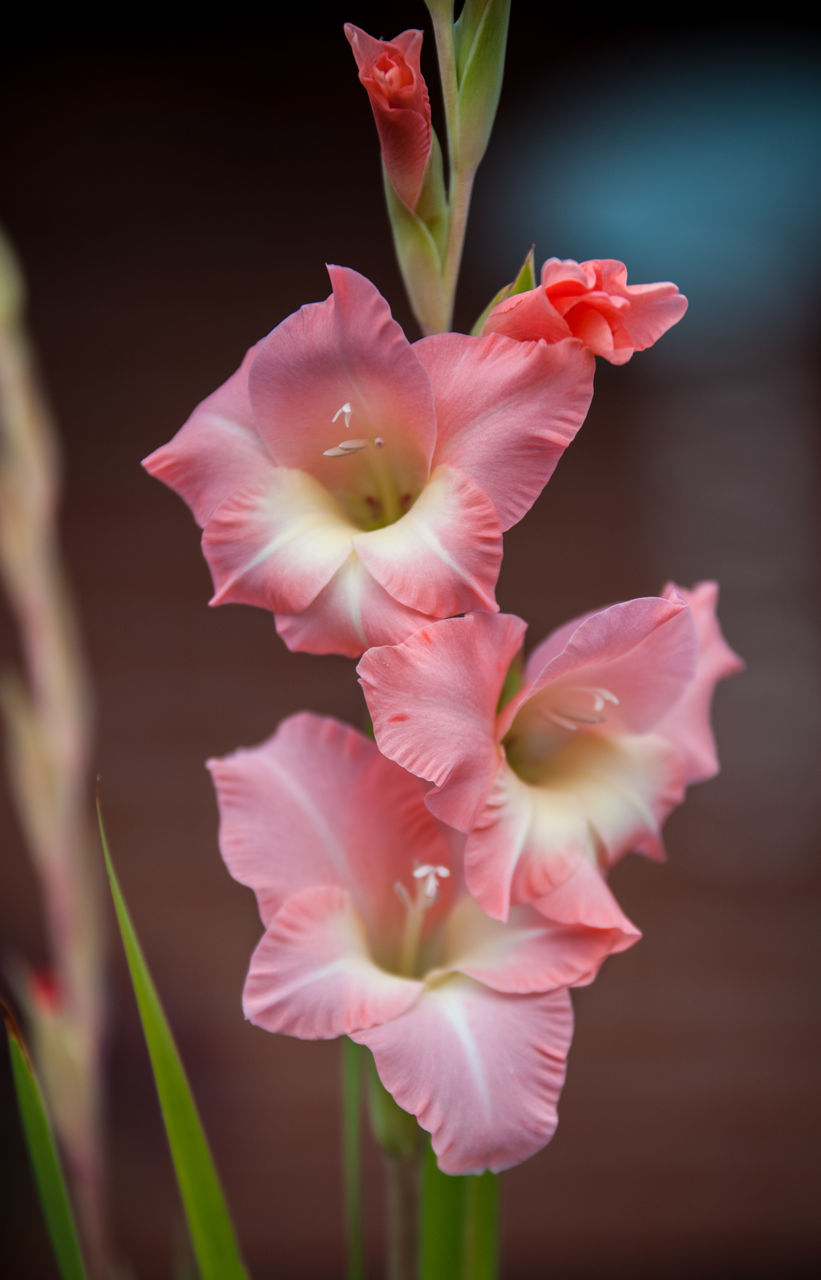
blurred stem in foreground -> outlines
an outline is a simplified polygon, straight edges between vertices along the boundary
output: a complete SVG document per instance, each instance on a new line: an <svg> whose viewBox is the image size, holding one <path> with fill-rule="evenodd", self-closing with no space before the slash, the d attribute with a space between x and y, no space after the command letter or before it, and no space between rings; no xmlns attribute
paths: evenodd
<svg viewBox="0 0 821 1280"><path fill-rule="evenodd" d="M51 949L50 964L44 973L22 969L17 986L28 1020L34 1059L65 1156L92 1275L105 1275L101 1101L102 970L99 883L92 847L88 777L91 718L88 681L59 549L57 519L59 468L57 439L38 384L22 320L23 288L20 273L6 242L0 235L0 573L18 629L25 674L0 673L0 708L5 727L8 770L19 819L40 884Z"/></svg>

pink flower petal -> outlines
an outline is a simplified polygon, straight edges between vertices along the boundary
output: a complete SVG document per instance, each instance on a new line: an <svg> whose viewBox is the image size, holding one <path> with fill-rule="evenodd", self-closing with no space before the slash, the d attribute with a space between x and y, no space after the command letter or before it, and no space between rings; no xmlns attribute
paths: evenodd
<svg viewBox="0 0 821 1280"><path fill-rule="evenodd" d="M349 893L337 887L327 886L308 889L288 899L271 923L253 955L243 995L245 1017L268 1031L285 1033L306 1039L327 1039L361 1030L401 1015L414 1003L422 989L422 983L388 973L373 961L363 923Z"/></svg>
<svg viewBox="0 0 821 1280"><path fill-rule="evenodd" d="M215 509L236 490L252 485L271 464L271 459L257 432L248 392L248 375L258 347L253 347L247 353L240 367L226 382L199 405L171 441L144 459L142 464L149 473L176 491L188 505L200 526L204 526Z"/></svg>
<svg viewBox="0 0 821 1280"><path fill-rule="evenodd" d="M383 757L371 740L331 718L303 712L284 721L275 734L260 746L207 762L220 800L220 848L232 877L256 890L263 922L268 924L288 897L312 886L333 885L349 889L374 939L381 928L391 938L404 924L404 910L393 887L398 879L408 887L415 861L451 866L454 860L448 843L424 804L425 785Z"/></svg>
<svg viewBox="0 0 821 1280"><path fill-rule="evenodd" d="M398 601L430 616L443 617L476 609L496 610L494 590L502 558L502 536L493 503L466 477L449 467L438 467L415 504L401 520L380 530L356 535L353 543L359 559L385 590Z"/></svg>
<svg viewBox="0 0 821 1280"><path fill-rule="evenodd" d="M580 860L574 872L559 886L546 895L534 901L532 906L547 919L561 924L584 926L608 934L611 941L610 953L618 953L632 946L640 937L640 932L625 915L608 887L603 874L590 858Z"/></svg>
<svg viewBox="0 0 821 1280"><path fill-rule="evenodd" d="M663 595L672 598L683 597L691 609L698 641L698 658L694 677L679 700L656 727L655 732L666 738L684 757L687 784L708 779L717 773L719 767L710 720L712 698L717 681L744 669L744 663L725 641L716 616L718 588L716 583L708 581L697 584L690 592L670 582L664 589Z"/></svg>
<svg viewBox="0 0 821 1280"><path fill-rule="evenodd" d="M421 1126L430 1132L440 1169L449 1175L474 1174L488 1169L498 1172L526 1159L548 1143L557 1126L557 1103L564 1080L567 1054L572 1036L572 1011L567 990L516 996L500 994L464 977L453 977L425 990L409 1011L390 1022L354 1034L352 1038L372 1049L380 1078L399 1106L416 1116Z"/></svg>
<svg viewBox="0 0 821 1280"><path fill-rule="evenodd" d="M573 631L563 627L564 646L558 653L554 637L550 637L527 659L524 688L504 714L502 723L519 736L533 731L553 713L561 715L563 709L583 715L595 712L595 690L606 690L606 703L598 709L608 732L641 732L650 728L674 705L694 676L697 642L692 617L685 601L650 597L617 604L582 619Z"/></svg>
<svg viewBox="0 0 821 1280"><path fill-rule="evenodd" d="M396 644L432 621L428 616L402 604L381 587L353 552L328 584L304 611L296 615L278 614L275 619L277 631L290 649L321 654L334 653L356 658L373 646Z"/></svg>
<svg viewBox="0 0 821 1280"><path fill-rule="evenodd" d="M260 433L276 464L309 472L331 492L345 486L344 468L360 466L360 455L343 458L323 456L347 436L382 440L382 461L411 493L418 493L426 481L437 428L430 381L402 330L392 317L387 303L372 284L354 270L329 265L333 294L323 302L307 305L286 319L259 345L250 373L250 395Z"/></svg>
<svg viewBox="0 0 821 1280"><path fill-rule="evenodd" d="M357 668L381 751L405 769L448 789L428 797L428 806L442 820L464 831L469 830L482 806L501 759L495 731L496 708L509 664L521 645L526 625L519 619L506 615L472 614L462 618L445 620L420 630L399 646L373 649L366 653Z"/></svg>
<svg viewBox="0 0 821 1280"><path fill-rule="evenodd" d="M203 538L203 552L210 567L215 587L212 605L230 602L257 605L277 613L300 612L313 602L351 553L355 527L346 518L333 497L312 477L305 472L276 467L252 488L237 492L217 509L206 526Z"/></svg>
<svg viewBox="0 0 821 1280"><path fill-rule="evenodd" d="M543 793L541 788L525 784L505 763L497 771L485 808L479 814L468 837L465 850L465 876L469 891L486 913L496 920L508 920L511 903L526 903L542 897L563 883L574 871L581 859L594 856L590 831L583 805L570 788Z"/></svg>
<svg viewBox="0 0 821 1280"><path fill-rule="evenodd" d="M623 949L639 938L638 932L630 925L631 935L628 941L622 927L609 924L600 928L583 927L574 921L567 924L552 921L529 907L515 907L504 924L488 917L471 897L464 897L446 919L446 968L458 971L500 992L524 994L590 983L608 954Z"/></svg>
<svg viewBox="0 0 821 1280"><path fill-rule="evenodd" d="M523 344L493 335L480 339L454 333L427 337L414 344L414 350L430 376L436 400L438 436L433 465L447 463L469 476L495 504L503 531L517 522L529 510L552 474L561 455L584 421L592 397L594 361L575 341L552 344Z"/></svg>

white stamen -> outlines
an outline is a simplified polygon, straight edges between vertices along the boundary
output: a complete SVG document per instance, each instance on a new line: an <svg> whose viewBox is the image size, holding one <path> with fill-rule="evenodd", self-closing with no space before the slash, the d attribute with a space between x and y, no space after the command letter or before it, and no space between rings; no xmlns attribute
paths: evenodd
<svg viewBox="0 0 821 1280"><path fill-rule="evenodd" d="M570 686L564 691L570 693L576 692L590 695L593 701L594 713L578 711L570 708L545 708L542 713L557 726L575 732L580 725L593 725L604 723L608 717L601 714L608 702L614 705L619 705L619 698L606 688L586 686Z"/></svg>
<svg viewBox="0 0 821 1280"><path fill-rule="evenodd" d="M369 443L369 439L352 439L340 441L338 445L330 449L323 451L323 456L332 457L340 457L355 453L367 447Z"/></svg>
<svg viewBox="0 0 821 1280"><path fill-rule="evenodd" d="M409 910L412 906L412 900L405 886L398 880L394 885L394 890L405 908Z"/></svg>
<svg viewBox="0 0 821 1280"><path fill-rule="evenodd" d="M437 898L439 890L438 878L448 878L450 874L449 868L442 866L437 866L425 864L415 868L412 875L417 879L424 879L423 895L426 902L431 903Z"/></svg>
<svg viewBox="0 0 821 1280"><path fill-rule="evenodd" d="M336 412L331 419L332 423L335 423L341 415L344 415L344 425L347 430L350 426L350 419L352 412L352 407L350 402L345 402Z"/></svg>
<svg viewBox="0 0 821 1280"><path fill-rule="evenodd" d="M376 447L381 449L384 445L384 439L379 436L375 437L373 442Z"/></svg>

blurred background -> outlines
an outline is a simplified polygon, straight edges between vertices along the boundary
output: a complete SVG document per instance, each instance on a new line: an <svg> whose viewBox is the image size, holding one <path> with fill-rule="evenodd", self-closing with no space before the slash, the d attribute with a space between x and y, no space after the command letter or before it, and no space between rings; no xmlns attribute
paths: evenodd
<svg viewBox="0 0 821 1280"><path fill-rule="evenodd" d="M821 1261L818 1201L819 786L818 523L821 50L808 25L633 24L513 2L508 73L495 134L476 188L456 324L465 329L536 241L536 257L622 258L633 283L673 279L691 300L684 322L622 370L599 362L592 413L537 506L506 538L499 603L529 620L531 644L580 611L708 577L720 581L722 626L749 667L718 691L715 719L723 770L667 822L668 866L629 857L614 872L613 888L645 938L576 997L577 1030L554 1143L503 1179L505 1277L804 1276ZM243 1022L239 995L259 926L251 894L229 880L216 848L216 809L203 760L264 739L284 716L305 707L361 724L362 706L350 661L288 654L265 613L240 606L208 610L210 581L188 509L138 466L238 364L247 347L302 304L328 295L324 261L348 264L371 278L415 337L392 254L382 200L376 133L341 25L349 20L384 38L426 21L423 4L332 3L322 10L182 17L140 8L94 24L76 14L8 29L0 57L0 110L5 121L0 216L28 277L30 328L64 445L62 533L96 691L95 767L119 875L192 1081L253 1276L334 1277L343 1273L338 1046L271 1037ZM135 1008L111 917L107 1056L111 1215L116 1255L144 1280L170 1275L185 1232ZM1 1227L6 1274L28 1278L54 1274L21 1141L5 1053L0 1053ZM4 776L0 775L0 964L48 959L39 896ZM381 1267L379 1159L368 1153L369 1248L375 1276ZM15 631L0 599L0 667L20 662ZM431 39L423 66L435 82Z"/></svg>

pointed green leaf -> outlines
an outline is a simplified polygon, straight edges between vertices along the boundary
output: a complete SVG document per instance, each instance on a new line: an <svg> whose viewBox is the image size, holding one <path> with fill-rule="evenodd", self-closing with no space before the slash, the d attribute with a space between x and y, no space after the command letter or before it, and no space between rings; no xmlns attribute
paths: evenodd
<svg viewBox="0 0 821 1280"><path fill-rule="evenodd" d="M194 1250L203 1280L247 1280L248 1274L240 1256L229 1214L210 1151L182 1064L134 929L113 868L100 813L98 808L102 845L115 909L150 1057L164 1122Z"/></svg>
<svg viewBox="0 0 821 1280"><path fill-rule="evenodd" d="M459 169L475 171L484 155L494 122L502 85L511 0L469 0L457 24L456 49L458 84L458 127L454 145L454 162Z"/></svg>
<svg viewBox="0 0 821 1280"><path fill-rule="evenodd" d="M494 307L507 298L534 288L536 284L534 254L534 246L531 245L522 266L514 280L500 289L480 315L471 330L473 336L480 335L486 321Z"/></svg>
<svg viewBox="0 0 821 1280"><path fill-rule="evenodd" d="M5 1005L0 1002L7 1032L13 1077L22 1124L40 1200L51 1241L63 1280L85 1280L86 1273L70 1201L43 1095L15 1020Z"/></svg>

